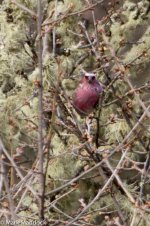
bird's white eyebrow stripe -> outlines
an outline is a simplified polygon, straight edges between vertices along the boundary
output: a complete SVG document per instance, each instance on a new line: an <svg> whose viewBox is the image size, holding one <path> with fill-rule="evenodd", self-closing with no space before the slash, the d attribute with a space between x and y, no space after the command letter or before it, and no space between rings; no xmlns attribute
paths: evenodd
<svg viewBox="0 0 150 226"><path fill-rule="evenodd" d="M96 76L96 74L92 73L85 73L85 76L90 76L88 77Z"/></svg>

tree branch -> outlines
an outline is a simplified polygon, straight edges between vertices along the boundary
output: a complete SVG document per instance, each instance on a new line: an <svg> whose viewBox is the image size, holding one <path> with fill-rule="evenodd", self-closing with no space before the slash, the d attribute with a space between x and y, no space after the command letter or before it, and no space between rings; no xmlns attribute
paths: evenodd
<svg viewBox="0 0 150 226"><path fill-rule="evenodd" d="M42 14L42 9L41 0L38 0L38 4L37 6L38 10L37 14L38 14L37 26L38 34L38 59L39 77L38 85L39 97L39 106L38 113L39 118L38 133L38 149L39 167L39 176L40 194L40 200L39 215L41 220L44 220L44 201L45 185L45 181L43 165L44 160L43 141L43 87L42 62L42 39L41 32Z"/></svg>

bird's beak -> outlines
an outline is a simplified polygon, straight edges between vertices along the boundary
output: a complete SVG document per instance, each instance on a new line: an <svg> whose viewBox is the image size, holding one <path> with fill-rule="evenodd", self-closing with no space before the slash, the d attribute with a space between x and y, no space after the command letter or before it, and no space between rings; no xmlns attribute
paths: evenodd
<svg viewBox="0 0 150 226"><path fill-rule="evenodd" d="M88 78L88 82L91 83L92 81L92 77L90 75Z"/></svg>

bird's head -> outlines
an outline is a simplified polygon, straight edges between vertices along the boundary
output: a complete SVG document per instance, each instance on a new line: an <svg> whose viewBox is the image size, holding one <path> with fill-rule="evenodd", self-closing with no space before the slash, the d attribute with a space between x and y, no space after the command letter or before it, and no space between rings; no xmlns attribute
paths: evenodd
<svg viewBox="0 0 150 226"><path fill-rule="evenodd" d="M84 82L89 83L93 83L96 79L96 75L95 74L91 72L91 73L86 72L84 75L83 80Z"/></svg>

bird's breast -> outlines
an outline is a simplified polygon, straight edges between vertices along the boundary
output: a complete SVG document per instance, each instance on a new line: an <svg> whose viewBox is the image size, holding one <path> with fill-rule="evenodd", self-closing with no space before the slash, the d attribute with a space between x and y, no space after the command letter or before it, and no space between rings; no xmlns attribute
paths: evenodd
<svg viewBox="0 0 150 226"><path fill-rule="evenodd" d="M94 107L98 101L99 99L99 95L97 91L96 91L94 87L88 86L84 87L86 86L79 86L79 87L76 91L74 99L73 104L76 108L86 112L89 111L91 111Z"/></svg>

